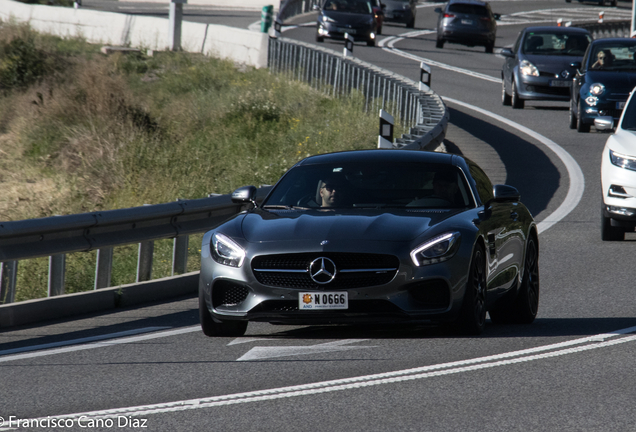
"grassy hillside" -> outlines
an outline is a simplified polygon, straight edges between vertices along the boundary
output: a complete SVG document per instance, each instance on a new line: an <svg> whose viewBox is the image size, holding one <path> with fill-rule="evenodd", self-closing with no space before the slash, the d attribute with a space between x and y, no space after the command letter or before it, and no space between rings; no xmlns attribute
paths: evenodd
<svg viewBox="0 0 636 432"><path fill-rule="evenodd" d="M0 221L15 220L129 207L205 197L210 193L228 193L242 185L272 184L295 162L311 154L376 146L378 114L364 114L364 99L357 93L346 99L333 99L306 86L262 70L240 67L230 62L194 54L161 52L149 57L142 53L102 55L98 47L77 39L68 40L34 33L28 27L5 23L0 26ZM46 296L47 260L20 261L18 300ZM94 253L69 255L66 293L92 288L94 268ZM134 282L136 249L132 246L116 249L113 285ZM153 277L169 276L171 248L158 242ZM198 244L195 238L191 242L191 270L198 269Z"/></svg>

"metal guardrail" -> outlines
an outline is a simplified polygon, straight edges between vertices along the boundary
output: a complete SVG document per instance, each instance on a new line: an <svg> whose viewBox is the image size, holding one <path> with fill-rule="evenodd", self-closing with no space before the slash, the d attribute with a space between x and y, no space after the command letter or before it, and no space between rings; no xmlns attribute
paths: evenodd
<svg viewBox="0 0 636 432"><path fill-rule="evenodd" d="M319 5L323 0L281 0L281 2L277 16L276 21L282 23L286 20L294 16L302 14L312 12L314 5Z"/></svg>
<svg viewBox="0 0 636 432"><path fill-rule="evenodd" d="M573 24L573 26L587 29L592 35L593 39L616 37L623 37L627 38L630 37L631 31L631 21L607 21L602 23L594 22L585 22Z"/></svg>
<svg viewBox="0 0 636 432"><path fill-rule="evenodd" d="M304 81L315 89L334 96L347 96L353 91L359 91L366 99L365 110L373 112L384 109L400 121L402 125L410 128L409 134L404 134L393 143L393 147L408 149L423 149L428 146L439 144L443 141L448 122L449 116L441 97L430 90L420 90L420 84L399 75L353 57L345 57L341 54L325 48L283 38L270 38L268 58L268 66L272 71L287 75L289 78Z"/></svg>

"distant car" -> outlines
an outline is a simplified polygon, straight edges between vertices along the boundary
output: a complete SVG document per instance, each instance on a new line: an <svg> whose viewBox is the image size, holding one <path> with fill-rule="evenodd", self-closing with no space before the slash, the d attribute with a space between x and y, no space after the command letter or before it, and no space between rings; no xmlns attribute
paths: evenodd
<svg viewBox="0 0 636 432"><path fill-rule="evenodd" d="M442 8L436 8L435 11L439 14L437 24L437 35L436 48L443 48L445 42L460 44L471 47L476 46L484 46L487 53L492 53L494 48L495 43L497 26L496 21L500 18L500 14L494 14L491 10L489 3L476 0L451 0Z"/></svg>
<svg viewBox="0 0 636 432"><path fill-rule="evenodd" d="M625 232L633 232L636 226L636 99L633 89L616 128L615 133L608 138L603 151L601 165L602 202L601 227L601 236L603 241L615 241L624 240ZM611 128L614 122L612 117L607 116L594 119L597 129L606 130Z"/></svg>
<svg viewBox="0 0 636 432"><path fill-rule="evenodd" d="M385 22L405 23L407 28L414 28L415 25L417 0L382 0L382 2L385 6L384 10L385 18Z"/></svg>
<svg viewBox="0 0 636 432"><path fill-rule="evenodd" d="M378 0L371 0L372 4L372 8L377 25L377 35L382 35L382 28L384 21L385 14L384 13L384 5Z"/></svg>
<svg viewBox="0 0 636 432"><path fill-rule="evenodd" d="M317 21L317 25L316 42L323 42L325 38L340 39L344 39L346 33L352 36L355 41L366 41L368 46L375 46L378 32L378 22L374 8L375 1L369 0L325 0L321 8L319 8L319 15Z"/></svg>
<svg viewBox="0 0 636 432"><path fill-rule="evenodd" d="M589 132L595 118L602 116L611 116L616 123L619 119L630 91L636 86L636 39L626 38L606 38L595 40L589 45L581 63L573 64L577 69L572 85L570 101L570 129L576 129L580 132Z"/></svg>
<svg viewBox="0 0 636 432"><path fill-rule="evenodd" d="M587 1L587 2L591 2L600 4L600 6L605 6L609 4L611 4L611 6L617 6L617 0L578 0L579 3ZM573 1L571 0L565 0L566 3L570 3Z"/></svg>
<svg viewBox="0 0 636 432"><path fill-rule="evenodd" d="M528 27L521 31L512 49L508 48L503 48L500 53L505 58L502 69L502 105L510 105L514 108L524 108L524 100L536 100L569 101L572 81L576 71L572 63L581 61L592 38L590 32L582 28L550 26L552 27Z"/></svg>
<svg viewBox="0 0 636 432"><path fill-rule="evenodd" d="M254 186L239 188L232 194L232 201L250 207L203 235L199 287L200 320L203 333L209 336L239 336L245 333L249 321L302 325L361 323L452 323L464 334L478 334L483 332L487 310L493 323L530 323L535 319L539 300L539 248L537 227L530 213L521 202L519 192L512 186L493 184L476 164L458 155L421 151L375 149L316 155L300 161L284 174L261 204L256 207Z"/></svg>

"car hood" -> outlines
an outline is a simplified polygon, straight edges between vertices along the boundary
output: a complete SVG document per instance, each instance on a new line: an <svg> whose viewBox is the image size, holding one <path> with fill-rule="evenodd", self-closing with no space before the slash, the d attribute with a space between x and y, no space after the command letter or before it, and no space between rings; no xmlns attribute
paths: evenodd
<svg viewBox="0 0 636 432"><path fill-rule="evenodd" d="M617 132L608 138L607 146L612 150L618 153L623 154L627 156L636 156L636 132L628 130L618 129Z"/></svg>
<svg viewBox="0 0 636 432"><path fill-rule="evenodd" d="M571 72L575 71L575 69L569 65L574 62L580 62L583 57L565 56L556 56L534 55L525 54L523 58L529 61L538 68L541 72L548 72L556 74L560 74L563 70L567 70ZM573 72L572 74L569 76L573 76Z"/></svg>
<svg viewBox="0 0 636 432"><path fill-rule="evenodd" d="M437 213L420 211L388 213L370 210L368 214L354 214L313 211L255 212L246 214L241 223L241 227L244 238L250 242L261 242L299 240L354 240L377 241L410 241L429 229L457 212L446 211Z"/></svg>
<svg viewBox="0 0 636 432"><path fill-rule="evenodd" d="M585 82L592 83L598 82L603 83L607 86L607 90L611 92L616 91L624 92L625 89L628 94L636 85L636 72L622 72L600 71L587 70Z"/></svg>
<svg viewBox="0 0 636 432"><path fill-rule="evenodd" d="M348 24L354 26L361 25L365 25L369 23L370 19L374 15L370 14L349 13L345 12L323 11L322 15L326 16L332 19L336 22L342 24Z"/></svg>

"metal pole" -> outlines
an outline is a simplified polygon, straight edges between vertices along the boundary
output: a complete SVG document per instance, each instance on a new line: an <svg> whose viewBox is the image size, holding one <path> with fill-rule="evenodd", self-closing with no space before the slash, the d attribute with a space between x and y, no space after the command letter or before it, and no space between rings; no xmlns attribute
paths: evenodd
<svg viewBox="0 0 636 432"><path fill-rule="evenodd" d="M65 276L65 262L66 254L57 254L49 257L49 267L48 290L48 296L50 297L64 294L65 290L64 282Z"/></svg>
<svg viewBox="0 0 636 432"><path fill-rule="evenodd" d="M15 302L15 294L17 271L18 261L9 261L0 263L0 304L7 304Z"/></svg>
<svg viewBox="0 0 636 432"><path fill-rule="evenodd" d="M186 0L171 0L169 10L169 46L170 50L175 51L181 50L181 41L183 9L183 4L188 2Z"/></svg>
<svg viewBox="0 0 636 432"><path fill-rule="evenodd" d="M99 289L109 287L111 286L111 280L113 256L113 247L107 248L98 249L97 251L95 283L94 289Z"/></svg>
<svg viewBox="0 0 636 432"><path fill-rule="evenodd" d="M172 275L179 274L183 274L187 272L188 249L189 241L189 235L184 235L182 236L178 236L174 238L173 254L173 258Z"/></svg>
<svg viewBox="0 0 636 432"><path fill-rule="evenodd" d="M154 241L147 241L139 244L138 261L136 282L139 282L151 280L152 276L152 265L154 249Z"/></svg>

